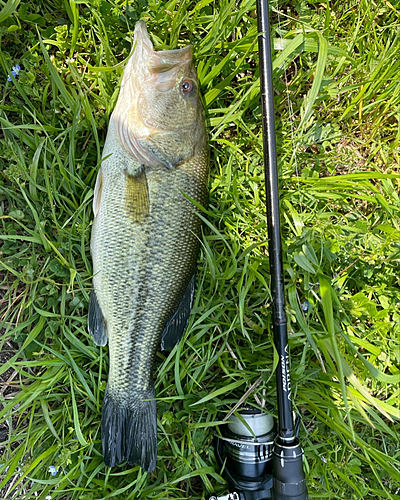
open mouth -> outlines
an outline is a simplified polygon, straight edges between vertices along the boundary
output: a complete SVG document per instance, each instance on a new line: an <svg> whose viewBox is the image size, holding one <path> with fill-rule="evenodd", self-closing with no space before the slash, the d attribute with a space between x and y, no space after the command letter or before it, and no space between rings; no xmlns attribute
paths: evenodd
<svg viewBox="0 0 400 500"><path fill-rule="evenodd" d="M193 57L193 52L191 44L181 49L155 51L148 34L146 24L142 21L138 21L135 27L134 38L136 43L135 52L139 52L142 56L146 56L147 60L147 68L152 73L165 73L177 65L191 62Z"/></svg>

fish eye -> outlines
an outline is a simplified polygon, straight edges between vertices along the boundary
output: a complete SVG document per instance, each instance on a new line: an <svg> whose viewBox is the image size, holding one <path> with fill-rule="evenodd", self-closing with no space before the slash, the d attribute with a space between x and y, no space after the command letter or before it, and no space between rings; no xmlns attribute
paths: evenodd
<svg viewBox="0 0 400 500"><path fill-rule="evenodd" d="M181 88L184 94L190 94L193 88L193 83L192 81L187 79L188 80L183 80L183 82L181 84Z"/></svg>

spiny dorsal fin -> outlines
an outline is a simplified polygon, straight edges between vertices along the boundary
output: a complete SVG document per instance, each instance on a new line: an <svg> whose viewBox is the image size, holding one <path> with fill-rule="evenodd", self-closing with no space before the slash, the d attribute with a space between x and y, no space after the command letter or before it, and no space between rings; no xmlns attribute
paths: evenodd
<svg viewBox="0 0 400 500"><path fill-rule="evenodd" d="M134 222L141 222L149 213L149 197L147 179L145 169L142 167L138 172L133 175L126 170L125 199L125 207L128 215Z"/></svg>
<svg viewBox="0 0 400 500"><path fill-rule="evenodd" d="M195 276L194 274L189 283L181 301L176 311L166 325L161 337L161 350L170 350L179 342L187 326L193 303L195 288Z"/></svg>

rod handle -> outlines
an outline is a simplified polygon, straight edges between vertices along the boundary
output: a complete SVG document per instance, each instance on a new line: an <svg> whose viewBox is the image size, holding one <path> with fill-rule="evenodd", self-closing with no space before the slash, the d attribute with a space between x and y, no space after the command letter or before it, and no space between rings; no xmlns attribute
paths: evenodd
<svg viewBox="0 0 400 500"><path fill-rule="evenodd" d="M278 438L274 444L273 453L273 476L274 480L273 493L273 500L308 500L308 496L305 475L303 467L303 451L297 439L292 443L288 444L284 443Z"/></svg>

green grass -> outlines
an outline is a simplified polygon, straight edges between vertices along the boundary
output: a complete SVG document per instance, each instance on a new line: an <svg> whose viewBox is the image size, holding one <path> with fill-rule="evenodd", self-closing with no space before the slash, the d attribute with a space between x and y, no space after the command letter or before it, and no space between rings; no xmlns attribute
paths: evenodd
<svg viewBox="0 0 400 500"><path fill-rule="evenodd" d="M51 0L24 2L0 2L0 126L0 317L1 321L0 352L10 360L0 368L3 383L0 387L0 420L5 442L0 443L0 490L5 498L46 498L70 500L204 498L212 491L226 489L213 455L212 438L217 423L261 375L256 393L275 405L274 365L264 191L255 6L255 1L177 2L91 0L86 2ZM284 255L291 358L292 387L296 409L302 416L301 437L305 450L309 493L311 499L400 499L399 407L400 357L400 252L399 153L400 131L399 6L395 1L273 2L274 69ZM182 342L171 353L158 353L156 370L159 425L159 457L155 474L144 474L138 467L107 469L102 461L99 424L108 368L107 348L96 348L87 332L87 308L91 282L90 237L93 187L110 116L118 94L118 83L131 48L133 26L140 17L146 20L156 48L169 49L192 43L206 109L211 155L210 204L205 219L202 254L199 260L198 287L190 326ZM7 77L17 63L22 69L9 83ZM47 471L52 464L59 469L55 477ZM254 396L248 396L247 405L257 406Z"/></svg>

